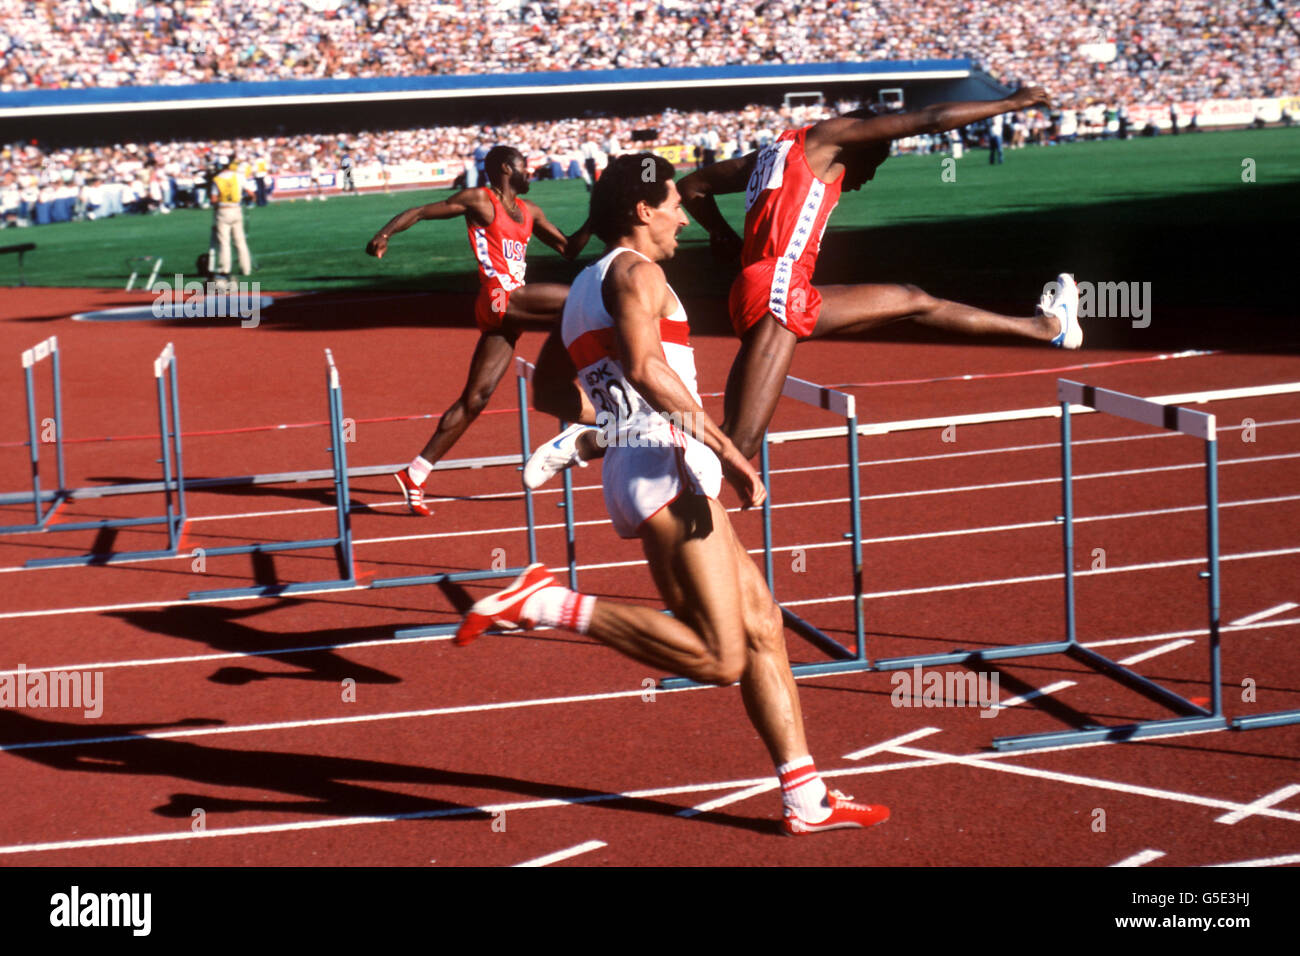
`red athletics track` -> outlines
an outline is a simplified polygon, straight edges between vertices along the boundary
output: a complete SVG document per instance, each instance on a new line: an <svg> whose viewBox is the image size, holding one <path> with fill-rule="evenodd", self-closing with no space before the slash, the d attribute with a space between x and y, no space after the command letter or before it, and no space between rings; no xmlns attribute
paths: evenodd
<svg viewBox="0 0 1300 956"><path fill-rule="evenodd" d="M297 864L505 865L548 858L575 865L1186 865L1300 861L1295 726L1006 755L986 749L991 737L1167 716L1155 703L1060 656L1004 662L996 669L1004 708L987 720L974 708L891 707L892 675L877 673L802 679L801 696L817 765L842 790L893 807L893 819L875 830L780 840L773 773L734 688L645 693L652 673L585 638L557 632L489 637L464 650L443 639L392 641L392 629L453 619L434 588L342 591L298 598L185 603L191 590L335 576L328 552L212 559L196 571L192 548L330 535L329 483L192 492L184 558L116 566L28 571L27 558L91 550L95 532L11 536L0 541L2 669L100 670L105 708L96 720L72 710L0 709L0 769L9 785L0 831L0 861L8 865ZM460 387L472 331L411 329L438 300L403 297L280 300L257 329L155 322L73 323L69 312L149 298L81 290L9 290L0 309L11 354L56 333L62 349L69 484L154 478L156 429L151 362L168 340L178 351L187 476L326 468L327 435L325 421L322 348L335 351L347 415L358 422L351 465L405 461L432 425L411 417L442 409ZM933 429L861 441L869 654L878 656L1055 639L1062 634L1057 423L1050 420L959 427L951 443ZM1207 696L1200 443L1096 414L1075 418L1079 638L1147 675L1188 696ZM1213 403L1220 426L1224 623L1252 619L1224 633L1224 697L1231 716L1300 707L1300 468L1300 401L1293 395ZM1300 381L1300 357L1220 354L1155 361L1149 352L1063 352L1001 345L836 342L801 346L792 373L822 383L873 382L1122 362L1063 375L1142 395ZM385 576L525 561L517 472L503 468L439 473L430 484L437 516L422 522L396 508L387 477L354 480L356 554L363 576ZM777 596L846 641L852 626L843 441L822 439L773 449ZM864 420L885 421L1050 405L1056 372L856 389ZM616 539L603 520L598 466L576 473L582 589L650 602L654 593L635 546ZM21 490L27 477L20 367L0 355L0 490ZM503 387L454 453L458 457L506 454L517 449L514 389ZM56 519L158 513L159 496L131 495L71 502ZM555 488L538 497L539 548L552 567L565 559ZM696 341L703 388L720 389L735 343L711 336ZM835 425L825 412L783 404L775 428ZM117 551L161 546L157 527L118 534ZM757 515L734 515L744 541L761 544ZM819 660L821 654L791 634L792 659ZM542 334L526 334L520 353L535 356ZM8 506L0 522L24 521L29 512ZM1051 693L1018 704L1012 699L1056 684ZM554 426L534 414L535 441ZM1244 680L1255 681L1255 702L1241 700Z"/></svg>

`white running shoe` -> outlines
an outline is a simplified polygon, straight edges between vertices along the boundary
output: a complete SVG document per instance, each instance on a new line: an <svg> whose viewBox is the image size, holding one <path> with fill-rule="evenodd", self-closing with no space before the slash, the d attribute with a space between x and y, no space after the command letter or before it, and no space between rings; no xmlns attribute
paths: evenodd
<svg viewBox="0 0 1300 956"><path fill-rule="evenodd" d="M591 426L576 424L568 427L552 440L542 445L531 455L523 471L523 483L531 490L535 490L560 472L572 466L587 467L587 462L581 458L577 448L578 437L585 431L596 431Z"/></svg>
<svg viewBox="0 0 1300 956"><path fill-rule="evenodd" d="M1078 290L1073 275L1066 273L1058 274L1055 284L1057 288L1055 295L1045 292L1035 310L1041 315L1054 315L1060 323L1060 333L1050 341L1053 346L1073 350L1081 346L1083 339L1083 332L1078 316Z"/></svg>

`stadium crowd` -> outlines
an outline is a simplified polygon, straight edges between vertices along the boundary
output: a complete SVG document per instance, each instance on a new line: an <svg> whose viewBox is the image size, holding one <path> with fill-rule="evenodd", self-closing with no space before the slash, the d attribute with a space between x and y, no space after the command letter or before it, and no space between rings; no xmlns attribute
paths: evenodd
<svg viewBox="0 0 1300 956"><path fill-rule="evenodd" d="M768 0L752 4L709 0L138 0L0 0L0 91L218 82L657 67L969 57L1001 82L1047 84L1064 105L1081 108L1090 102L1135 103L1295 93L1300 86L1300 5L1273 0L1097 0L1081 5L1048 0Z"/></svg>

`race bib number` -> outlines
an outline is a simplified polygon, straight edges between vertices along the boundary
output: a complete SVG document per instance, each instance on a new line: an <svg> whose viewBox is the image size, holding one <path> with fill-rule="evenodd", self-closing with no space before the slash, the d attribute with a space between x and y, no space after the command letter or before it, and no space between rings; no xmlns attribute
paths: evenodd
<svg viewBox="0 0 1300 956"><path fill-rule="evenodd" d="M522 241L511 239L502 239L502 251L511 276L522 283L525 275L525 253L526 245Z"/></svg>
<svg viewBox="0 0 1300 956"><path fill-rule="evenodd" d="M783 175L786 157L794 141L784 140L768 145L759 152L754 170L747 185L746 196L746 208L747 212L763 191L780 188L783 182Z"/></svg>

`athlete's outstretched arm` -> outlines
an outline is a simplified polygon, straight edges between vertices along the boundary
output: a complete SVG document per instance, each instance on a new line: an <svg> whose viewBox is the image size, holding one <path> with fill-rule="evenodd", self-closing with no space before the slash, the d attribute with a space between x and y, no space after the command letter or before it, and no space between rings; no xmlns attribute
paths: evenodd
<svg viewBox="0 0 1300 956"><path fill-rule="evenodd" d="M464 189L443 201L410 208L395 216L375 234L366 247L366 253L381 259L386 251L389 238L396 233L404 231L420 221L450 219L468 215L483 216L485 204L480 189Z"/></svg>
<svg viewBox="0 0 1300 956"><path fill-rule="evenodd" d="M709 233L713 252L718 259L725 260L738 256L742 239L721 214L715 199L717 195L744 191L754 169L757 153L751 153L746 156L729 160L699 169L685 177L678 186L683 206Z"/></svg>
<svg viewBox="0 0 1300 956"><path fill-rule="evenodd" d="M886 142L915 135L943 133L1000 114L1037 106L1050 107L1051 101L1047 91L1040 87L1028 87L1017 91L1007 98L987 101L970 101L936 104L916 111L865 118L837 117L817 123L807 132L806 143L809 150L831 147L846 148Z"/></svg>
<svg viewBox="0 0 1300 956"><path fill-rule="evenodd" d="M579 255L591 237L590 221L585 221L572 236L565 236L561 230L550 222L537 204L529 202L534 218L532 234L542 242L554 249L567 259L572 261Z"/></svg>
<svg viewBox="0 0 1300 956"><path fill-rule="evenodd" d="M628 381L656 411L670 416L687 432L707 446L718 456L725 476L739 494L744 508L760 505L766 496L766 490L753 467L695 400L689 390L666 359L659 330L659 316L671 314L673 296L669 290L661 266L644 260L622 270L611 270L603 290L604 301L614 321L620 360Z"/></svg>

